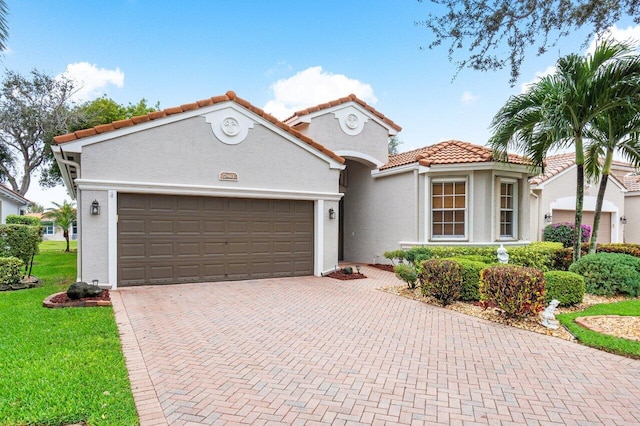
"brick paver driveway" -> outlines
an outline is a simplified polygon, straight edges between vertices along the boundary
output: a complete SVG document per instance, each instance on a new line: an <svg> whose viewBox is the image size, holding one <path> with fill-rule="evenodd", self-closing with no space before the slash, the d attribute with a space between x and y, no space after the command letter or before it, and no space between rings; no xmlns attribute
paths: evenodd
<svg viewBox="0 0 640 426"><path fill-rule="evenodd" d="M129 288L114 293L114 306L142 425L163 424L435 424L640 424L640 362L612 355L565 341L480 320L375 290L390 283L399 284L391 273L365 268L368 279L348 282L312 277L236 282Z"/></svg>

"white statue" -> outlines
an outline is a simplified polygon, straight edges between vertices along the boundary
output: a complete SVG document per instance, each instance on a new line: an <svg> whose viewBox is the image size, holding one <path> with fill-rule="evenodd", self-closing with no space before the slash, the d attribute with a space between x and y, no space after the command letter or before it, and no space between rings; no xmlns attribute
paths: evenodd
<svg viewBox="0 0 640 426"><path fill-rule="evenodd" d="M509 256L506 249L504 247L502 243L499 248L497 250L497 254L498 260L499 262L504 264L508 263L509 257Z"/></svg>
<svg viewBox="0 0 640 426"><path fill-rule="evenodd" d="M554 330L558 329L559 325L559 321L555 319L555 315L554 313L558 306L560 302L554 298L550 303L548 307L541 313L542 321L542 325L550 329Z"/></svg>

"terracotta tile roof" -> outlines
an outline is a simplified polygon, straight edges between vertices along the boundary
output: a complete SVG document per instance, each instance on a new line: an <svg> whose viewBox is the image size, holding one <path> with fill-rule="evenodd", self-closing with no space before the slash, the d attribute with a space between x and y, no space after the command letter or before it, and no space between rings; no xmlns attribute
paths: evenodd
<svg viewBox="0 0 640 426"><path fill-rule="evenodd" d="M632 173L625 175L622 179L623 182L625 187L628 191L640 191L640 175Z"/></svg>
<svg viewBox="0 0 640 426"><path fill-rule="evenodd" d="M283 121L288 122L295 118L301 117L312 113L353 101L361 106L373 114L385 123L394 129L399 132L402 128L383 114L363 101L357 98L355 94L351 94L345 97L304 109L296 112L290 117Z"/></svg>
<svg viewBox="0 0 640 426"><path fill-rule="evenodd" d="M240 105L256 114L327 155L342 164L346 161L332 151L284 123L257 107L245 100L236 96L235 92L229 90L225 95L217 96L182 105L178 107L167 108L161 111L152 112L145 115L137 116L125 120L115 121L111 123L96 126L92 128L82 130L54 137L54 141L58 144L62 144L78 140L87 137L93 136L118 129L137 125L146 122L223 102L232 101Z"/></svg>
<svg viewBox="0 0 640 426"><path fill-rule="evenodd" d="M466 142L451 140L391 156L390 155L388 163L379 168L382 170L418 162L422 166L428 166L439 164L450 164L469 163L490 162L495 161L492 150L488 147L476 145ZM531 164L524 158L514 154L508 154L508 162L515 164Z"/></svg>
<svg viewBox="0 0 640 426"><path fill-rule="evenodd" d="M530 179L529 183L533 185L537 185L544 182L562 172L575 164L575 153L566 153L545 157L545 165L543 173L536 176Z"/></svg>

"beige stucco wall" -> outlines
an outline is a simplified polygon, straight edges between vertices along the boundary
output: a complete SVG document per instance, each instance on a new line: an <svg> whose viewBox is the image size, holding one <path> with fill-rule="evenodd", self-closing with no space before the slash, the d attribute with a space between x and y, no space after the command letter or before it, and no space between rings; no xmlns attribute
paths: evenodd
<svg viewBox="0 0 640 426"><path fill-rule="evenodd" d="M259 124L250 129L246 140L236 145L228 145L218 141L203 117L193 118L135 133L116 139L84 147L82 155L82 179L91 179L177 184L184 185L212 185L232 188L236 187L291 190L337 192L336 170L330 169L325 161L313 155L276 133ZM219 172L236 172L239 178L237 182L218 181Z"/></svg>
<svg viewBox="0 0 640 426"><path fill-rule="evenodd" d="M400 249L399 241L416 240L418 231L418 219L417 214L418 196L416 186L417 176L412 172L388 176L375 179L371 178L371 168L355 161L347 161L348 185L345 189L344 204L345 213L344 234L344 254L345 260L363 263L372 263L375 257L379 263L387 263L383 256L384 251Z"/></svg>
<svg viewBox="0 0 640 426"><path fill-rule="evenodd" d="M627 224L622 226L623 238L623 242L630 243L640 244L640 215L637 213L640 212L640 192L630 192L625 198L625 208L627 220Z"/></svg>
<svg viewBox="0 0 640 426"><path fill-rule="evenodd" d="M540 189L534 189L534 193L539 195L537 211L534 198L530 199L530 208L533 216L532 222L537 229L537 234L530 237L538 242L546 225L544 215L551 212L553 208L557 210L575 210L576 184L576 169L574 167L549 180ZM630 211L625 206L625 194L618 184L609 179L605 193L604 201L611 204L605 204L602 210L612 212L612 224L611 235L612 241L622 242L622 227L619 222L619 217L625 214L625 210ZM585 188L585 194L584 211L594 211L600 180L596 182L588 183ZM609 208L612 204L617 211ZM571 202L567 203L569 198L573 198Z"/></svg>
<svg viewBox="0 0 640 426"><path fill-rule="evenodd" d="M354 151L368 155L378 160L381 165L388 161L388 130L370 118L365 124L360 134L352 136L345 133L341 128L338 120L333 113L328 113L312 119L310 124L296 128L317 142L334 151Z"/></svg>
<svg viewBox="0 0 640 426"><path fill-rule="evenodd" d="M327 157L321 158L306 145L300 146L279 133L256 122L244 141L235 145L225 144L218 140L202 116L188 119L152 128L117 138L83 146L82 155L82 179L79 184L78 209L81 220L81 258L79 262L82 280L100 279L100 283L115 285L109 280L115 269L109 262L115 259L115 236L117 193L120 182L128 183L124 192L154 192L147 184L162 184L162 193L175 193L205 195L202 188L209 188L213 191L234 190L233 196L259 197L262 191L279 191L282 198L293 197L317 201L322 200L324 204L316 213L320 215L323 245L319 249L322 256L321 272L329 270L337 263L338 250L337 243L338 227L337 220L328 220L328 208L333 207L337 212L339 195L338 186L340 168L331 168ZM233 172L238 174L238 182L219 181L219 172ZM89 215L89 206L94 199L100 203L101 214L96 216Z"/></svg>
<svg viewBox="0 0 640 426"><path fill-rule="evenodd" d="M6 223L6 217L9 215L19 215L21 210L26 210L26 206L18 204L11 200L6 199L2 198L4 199L0 199L0 223Z"/></svg>

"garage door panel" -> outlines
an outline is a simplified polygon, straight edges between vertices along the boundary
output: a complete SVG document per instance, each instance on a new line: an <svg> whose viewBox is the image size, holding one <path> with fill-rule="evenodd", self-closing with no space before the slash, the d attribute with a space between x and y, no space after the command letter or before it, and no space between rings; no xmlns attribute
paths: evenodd
<svg viewBox="0 0 640 426"><path fill-rule="evenodd" d="M313 202L307 201L194 197L151 194L118 194L118 270L119 286L212 281L287 276L309 275L313 273Z"/></svg>
<svg viewBox="0 0 640 426"><path fill-rule="evenodd" d="M599 226L597 242L603 244L611 242L611 235L612 229L611 220L612 212L602 212ZM567 222L571 223L575 223L575 211L565 210L554 210L552 213L552 220L554 224ZM593 229L594 218L595 216L594 212L587 211L583 211L582 223L589 226Z"/></svg>

